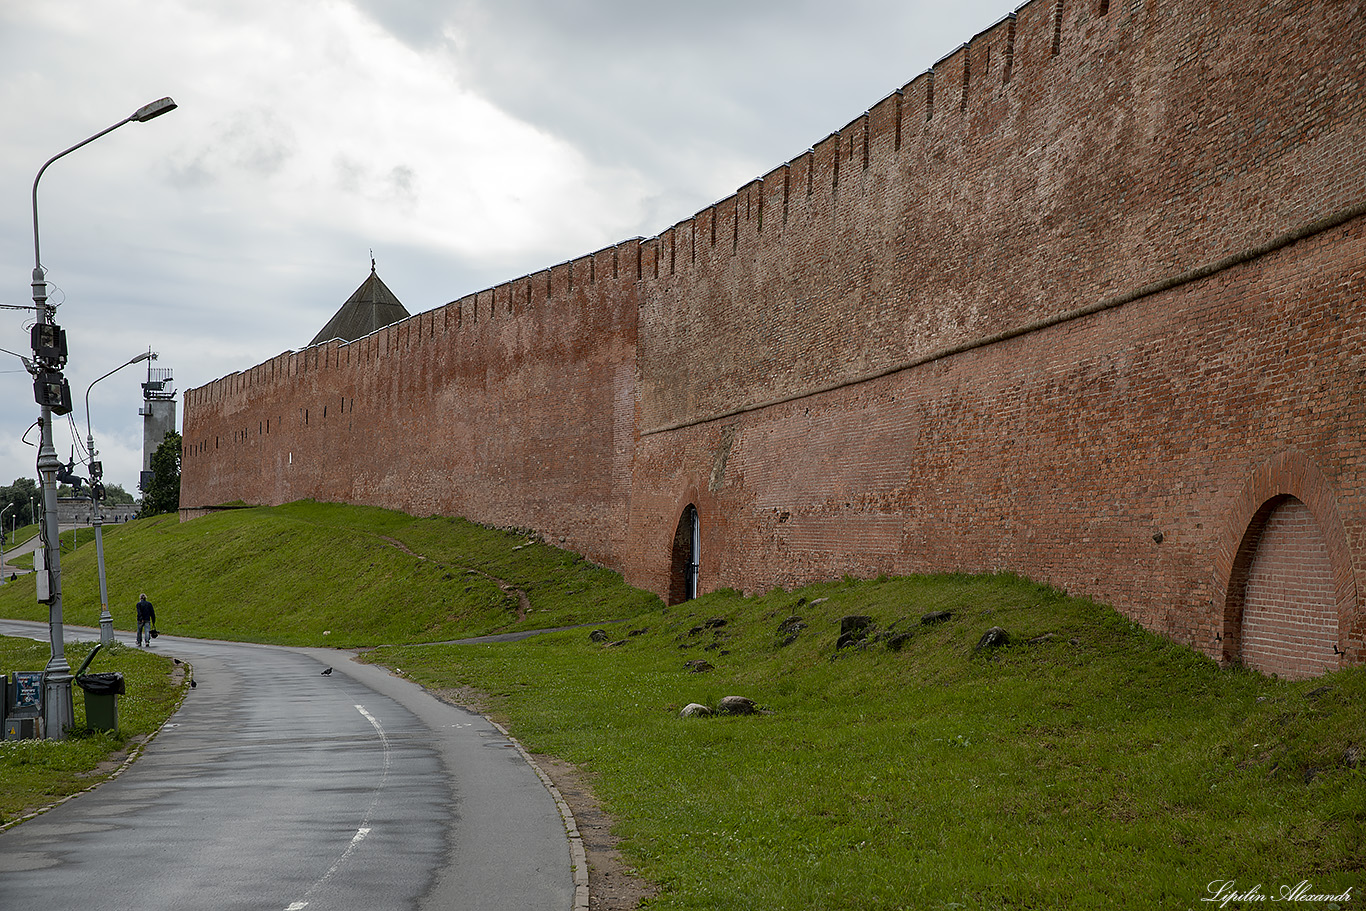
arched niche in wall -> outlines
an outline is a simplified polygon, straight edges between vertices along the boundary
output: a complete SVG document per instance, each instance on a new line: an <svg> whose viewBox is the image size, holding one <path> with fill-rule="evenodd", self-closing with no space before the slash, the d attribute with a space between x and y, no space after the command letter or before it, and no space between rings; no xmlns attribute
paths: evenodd
<svg viewBox="0 0 1366 911"><path fill-rule="evenodd" d="M695 598L698 593L698 575L700 560L700 520L696 506L690 503L683 509L672 542L670 564L670 573L667 604L676 604Z"/></svg>
<svg viewBox="0 0 1366 911"><path fill-rule="evenodd" d="M1315 676L1363 659L1357 593L1350 549L1331 486L1316 466L1301 453L1288 451L1261 466L1246 483L1231 512L1217 553L1214 601L1220 656L1224 663L1240 662L1262 672L1292 678Z"/></svg>

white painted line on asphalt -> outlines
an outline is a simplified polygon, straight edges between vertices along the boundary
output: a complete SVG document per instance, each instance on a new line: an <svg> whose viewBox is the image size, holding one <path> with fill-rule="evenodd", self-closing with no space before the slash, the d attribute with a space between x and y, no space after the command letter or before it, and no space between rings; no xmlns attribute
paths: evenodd
<svg viewBox="0 0 1366 911"><path fill-rule="evenodd" d="M357 704L355 708L373 726L379 737L383 748L383 770L381 778L360 826L348 845L327 871L308 889L303 898L288 905L284 911L303 911L309 904L309 898L334 875L343 863L370 833L372 828L369 824L370 818L379 800L380 794L386 782L391 762L390 745L382 725L364 706Z"/></svg>
<svg viewBox="0 0 1366 911"><path fill-rule="evenodd" d="M375 729L379 736L383 745L384 751L383 755L384 767L387 773L390 761L389 744L386 733L378 720L361 705L354 706L360 713L364 717L368 720Z"/></svg>

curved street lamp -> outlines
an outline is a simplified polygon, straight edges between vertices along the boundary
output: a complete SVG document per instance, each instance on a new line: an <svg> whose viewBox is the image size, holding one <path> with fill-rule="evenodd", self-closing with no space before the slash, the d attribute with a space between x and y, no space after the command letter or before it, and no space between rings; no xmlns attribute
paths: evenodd
<svg viewBox="0 0 1366 911"><path fill-rule="evenodd" d="M45 736L61 740L74 724L71 669L65 658L60 578L60 556L56 474L62 464L53 445L52 416L71 412L69 387L61 372L67 358L65 333L53 320L53 309L48 305L45 272L41 264L38 210L38 185L43 174L52 163L128 123L147 121L175 109L176 103L167 96L137 109L133 114L50 158L37 172L32 189L34 256L31 291L38 318L31 335L34 352L35 397L41 408L41 441L36 464L42 489L43 518L40 527L41 546L35 553L35 570L38 601L48 603L51 657L45 671L44 716Z"/></svg>
<svg viewBox="0 0 1366 911"><path fill-rule="evenodd" d="M90 470L89 489L96 546L101 612L100 620L101 644L108 645L113 642L113 619L109 609L102 539L102 519L97 492L101 488L102 466L98 460L91 428L89 397L94 385L125 367L147 360L157 358L157 354L149 350L138 355L91 382L85 395L85 407L87 419L87 446Z"/></svg>

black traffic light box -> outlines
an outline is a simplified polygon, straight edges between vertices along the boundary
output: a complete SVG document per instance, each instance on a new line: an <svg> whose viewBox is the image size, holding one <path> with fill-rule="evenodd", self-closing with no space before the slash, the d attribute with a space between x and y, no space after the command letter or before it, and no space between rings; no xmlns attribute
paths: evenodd
<svg viewBox="0 0 1366 911"><path fill-rule="evenodd" d="M54 414L59 416L69 414L73 409L69 384L63 375L58 370L44 370L35 375L34 386L35 401L41 406L49 407Z"/></svg>
<svg viewBox="0 0 1366 911"><path fill-rule="evenodd" d="M56 324L38 323L31 328L31 343L35 357L42 365L59 369L64 366L68 355L67 340L65 330Z"/></svg>

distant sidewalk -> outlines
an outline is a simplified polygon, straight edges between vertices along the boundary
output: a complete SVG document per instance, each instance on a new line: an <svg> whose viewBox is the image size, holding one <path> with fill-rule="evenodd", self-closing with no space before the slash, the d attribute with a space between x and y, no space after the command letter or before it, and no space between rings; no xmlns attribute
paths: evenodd
<svg viewBox="0 0 1366 911"><path fill-rule="evenodd" d="M11 560L35 552L41 537L36 535L27 541L16 546L12 549L6 546L0 564L0 574L4 582L8 581L11 574L25 575L31 572L30 568L19 567L12 565ZM61 524L58 533L78 528L90 527L84 524Z"/></svg>
<svg viewBox="0 0 1366 911"><path fill-rule="evenodd" d="M0 561L0 576L3 576L3 582L7 582L11 574L23 575L29 573L30 569L13 566L10 561L15 558L34 553L41 537L36 536L23 543L16 546L12 549L6 548Z"/></svg>

